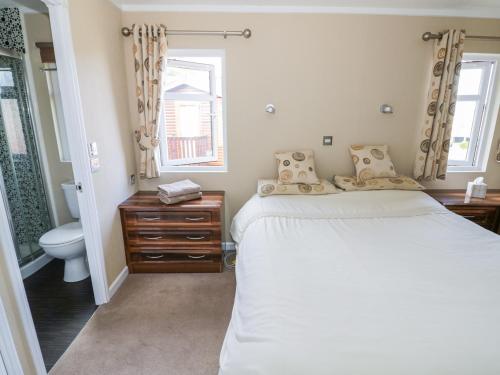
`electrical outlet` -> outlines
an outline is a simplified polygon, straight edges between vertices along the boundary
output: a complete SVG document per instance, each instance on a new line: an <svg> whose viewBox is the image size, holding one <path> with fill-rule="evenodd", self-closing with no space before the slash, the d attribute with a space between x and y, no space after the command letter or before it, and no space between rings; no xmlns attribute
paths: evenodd
<svg viewBox="0 0 500 375"><path fill-rule="evenodd" d="M135 185L136 181L136 176L135 174L131 174L129 177L129 181L130 185Z"/></svg>
<svg viewBox="0 0 500 375"><path fill-rule="evenodd" d="M323 145L326 146L332 146L333 144L333 137L331 136L323 136Z"/></svg>

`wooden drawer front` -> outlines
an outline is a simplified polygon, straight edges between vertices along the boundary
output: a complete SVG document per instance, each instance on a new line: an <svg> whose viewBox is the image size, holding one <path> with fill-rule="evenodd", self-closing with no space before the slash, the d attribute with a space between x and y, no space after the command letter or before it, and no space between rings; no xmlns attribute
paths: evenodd
<svg viewBox="0 0 500 375"><path fill-rule="evenodd" d="M153 230L137 230L128 232L128 241L130 246L147 246L156 245L164 247L189 246L193 246L197 247L204 246L220 246L221 235L219 231L213 230L190 230L186 231L180 230L161 230L157 231Z"/></svg>
<svg viewBox="0 0 500 375"><path fill-rule="evenodd" d="M447 206L447 208L456 213L474 222L479 225L491 230L493 229L495 222L497 209L494 207L468 206Z"/></svg>
<svg viewBox="0 0 500 375"><path fill-rule="evenodd" d="M173 251L147 251L143 250L139 252L134 252L130 254L130 263L131 271L139 273L160 272L220 272L222 268L222 263L221 254L214 253L212 250L184 251L177 252Z"/></svg>
<svg viewBox="0 0 500 375"><path fill-rule="evenodd" d="M146 227L153 227L174 225L177 226L181 225L186 226L199 226L213 223L211 211L199 211L195 212L183 211L162 211L158 212L150 211L152 212L145 211L147 212L128 212L126 215L127 226Z"/></svg>

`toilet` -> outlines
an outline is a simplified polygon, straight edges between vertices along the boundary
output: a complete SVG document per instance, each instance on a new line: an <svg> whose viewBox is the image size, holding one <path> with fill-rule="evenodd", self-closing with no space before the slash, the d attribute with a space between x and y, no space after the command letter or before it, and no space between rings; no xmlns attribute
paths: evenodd
<svg viewBox="0 0 500 375"><path fill-rule="evenodd" d="M39 244L47 254L55 258L61 259L65 259L64 274L64 282L76 282L85 279L90 275L86 259L85 245L82 227L80 221L76 221L62 225L53 229L41 236ZM69 181L61 184L64 193L65 199L72 217L76 219L80 219L76 188L73 181Z"/></svg>

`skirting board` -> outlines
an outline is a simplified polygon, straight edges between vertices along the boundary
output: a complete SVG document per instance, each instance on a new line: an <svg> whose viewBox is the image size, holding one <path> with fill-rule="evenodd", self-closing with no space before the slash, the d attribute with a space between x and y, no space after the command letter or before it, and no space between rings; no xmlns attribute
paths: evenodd
<svg viewBox="0 0 500 375"><path fill-rule="evenodd" d="M223 242L222 244L222 248L224 252L229 251L236 251L236 243L234 242Z"/></svg>
<svg viewBox="0 0 500 375"><path fill-rule="evenodd" d="M21 267L20 271L21 271L22 278L25 279L35 273L46 265L51 261L55 258L53 258L45 253L44 254L27 264Z"/></svg>
<svg viewBox="0 0 500 375"><path fill-rule="evenodd" d="M110 300L122 285L123 283L126 279L128 277L129 271L127 266L125 266L113 282L109 288L109 292Z"/></svg>

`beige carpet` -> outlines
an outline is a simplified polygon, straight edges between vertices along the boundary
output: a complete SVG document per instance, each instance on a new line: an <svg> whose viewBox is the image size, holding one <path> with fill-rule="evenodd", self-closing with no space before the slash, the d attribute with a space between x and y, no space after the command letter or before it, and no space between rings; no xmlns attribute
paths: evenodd
<svg viewBox="0 0 500 375"><path fill-rule="evenodd" d="M217 374L219 353L229 321L234 298L235 281L233 272L225 272L220 274L131 274L109 304L100 307L75 340L50 372L50 375L134 374L213 375Z"/></svg>

